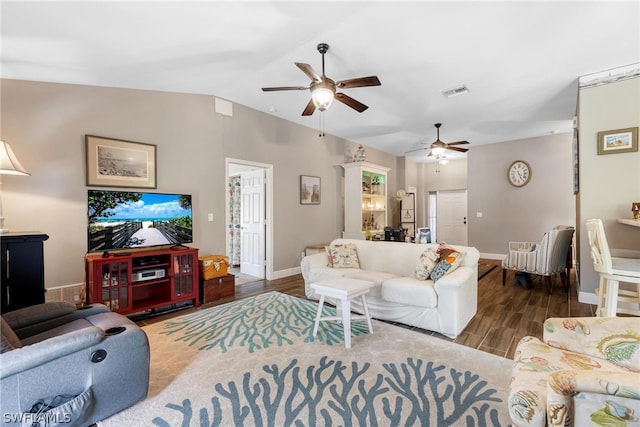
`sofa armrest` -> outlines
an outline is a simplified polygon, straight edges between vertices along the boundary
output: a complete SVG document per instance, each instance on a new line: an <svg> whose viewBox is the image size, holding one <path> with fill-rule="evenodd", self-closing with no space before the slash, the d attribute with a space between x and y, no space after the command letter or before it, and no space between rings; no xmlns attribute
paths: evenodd
<svg viewBox="0 0 640 427"><path fill-rule="evenodd" d="M26 307L2 314L2 316L9 326L14 330L23 328L30 325L43 322L52 319L70 314L76 311L76 306L67 302L49 302Z"/></svg>
<svg viewBox="0 0 640 427"><path fill-rule="evenodd" d="M309 275L309 271L314 267L326 267L328 264L328 259L326 253L322 252L303 257L301 264L301 272L306 282Z"/></svg>
<svg viewBox="0 0 640 427"><path fill-rule="evenodd" d="M477 283L477 268L461 266L454 271L444 276L434 283L434 287L438 300L437 308L439 321L441 329L441 333L447 337L454 338L460 333L477 312L478 288Z"/></svg>
<svg viewBox="0 0 640 427"><path fill-rule="evenodd" d="M551 374L547 382L547 415L550 422L554 425L568 425L567 420L574 412L573 404L575 395L579 393L591 393L639 400L640 394L640 373L634 372L617 372L598 370L561 370Z"/></svg>
<svg viewBox="0 0 640 427"><path fill-rule="evenodd" d="M437 294L439 295L444 292L445 292L447 287L459 287L463 286L467 283L472 282L475 276L477 283L477 271L475 271L470 267L460 266L450 273L445 275L438 280L434 284L434 288Z"/></svg>
<svg viewBox="0 0 640 427"><path fill-rule="evenodd" d="M636 317L579 317L577 318L549 318L544 322L543 335L543 341L549 345L558 348L607 360L640 373L640 352L622 352L618 351L610 352L626 341L637 341L640 336L640 323Z"/></svg>
<svg viewBox="0 0 640 427"><path fill-rule="evenodd" d="M90 326L85 328L16 349L0 354L0 380L20 372L28 370L53 360L90 347L95 345L102 341L104 337L104 331L99 328Z"/></svg>

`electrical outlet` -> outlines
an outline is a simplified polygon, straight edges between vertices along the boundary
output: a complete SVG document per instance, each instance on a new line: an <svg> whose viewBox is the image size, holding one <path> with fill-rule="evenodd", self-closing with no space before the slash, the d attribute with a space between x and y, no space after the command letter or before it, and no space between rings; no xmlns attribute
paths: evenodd
<svg viewBox="0 0 640 427"><path fill-rule="evenodd" d="M208 213L208 217L207 217L209 222L212 222L213 220L213 213Z"/></svg>

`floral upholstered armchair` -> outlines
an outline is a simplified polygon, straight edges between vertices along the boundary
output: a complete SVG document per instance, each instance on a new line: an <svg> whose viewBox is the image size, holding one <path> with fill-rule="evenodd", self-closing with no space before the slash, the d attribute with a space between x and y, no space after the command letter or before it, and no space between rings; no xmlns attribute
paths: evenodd
<svg viewBox="0 0 640 427"><path fill-rule="evenodd" d="M628 426L640 424L640 320L636 317L549 318L544 324L543 341L531 336L524 337L519 343L515 352L509 394L509 411L514 427L533 426Z"/></svg>

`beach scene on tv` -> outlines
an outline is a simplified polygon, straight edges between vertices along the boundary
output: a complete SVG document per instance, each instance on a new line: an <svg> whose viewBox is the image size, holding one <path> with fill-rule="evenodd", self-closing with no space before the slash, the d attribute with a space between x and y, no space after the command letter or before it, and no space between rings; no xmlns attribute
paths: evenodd
<svg viewBox="0 0 640 427"><path fill-rule="evenodd" d="M88 235L90 252L164 245L179 245L192 242L192 222L191 195L166 194L133 192L124 192L89 190L88 195Z"/></svg>

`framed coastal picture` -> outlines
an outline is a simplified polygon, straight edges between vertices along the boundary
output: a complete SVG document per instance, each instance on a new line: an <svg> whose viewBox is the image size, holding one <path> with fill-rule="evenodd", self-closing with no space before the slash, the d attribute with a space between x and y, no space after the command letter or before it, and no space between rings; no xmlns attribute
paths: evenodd
<svg viewBox="0 0 640 427"><path fill-rule="evenodd" d="M309 205L320 204L321 198L321 181L320 177L314 176L300 175L300 204Z"/></svg>
<svg viewBox="0 0 640 427"><path fill-rule="evenodd" d="M638 151L638 127L630 128L598 132L598 155L607 154L614 154Z"/></svg>
<svg viewBox="0 0 640 427"><path fill-rule="evenodd" d="M135 142L90 135L85 135L86 153L86 186L126 187L137 188L156 188L156 145Z"/></svg>

